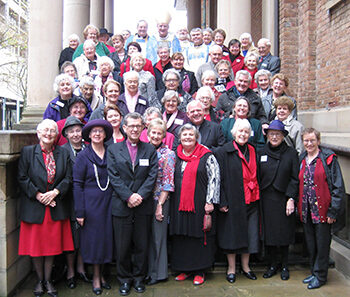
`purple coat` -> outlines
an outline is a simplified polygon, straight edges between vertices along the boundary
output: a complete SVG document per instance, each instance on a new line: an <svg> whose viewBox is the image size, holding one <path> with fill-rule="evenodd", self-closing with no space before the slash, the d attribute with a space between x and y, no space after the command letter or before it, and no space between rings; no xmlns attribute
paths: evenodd
<svg viewBox="0 0 350 297"><path fill-rule="evenodd" d="M58 99L59 101L60 96L58 96L51 101L50 101L43 115L43 119L51 119L55 121L56 122L60 120L61 120L60 107L57 103ZM92 110L89 103L87 101L88 111L84 119L87 123L92 112ZM75 96L74 94L72 98Z"/></svg>

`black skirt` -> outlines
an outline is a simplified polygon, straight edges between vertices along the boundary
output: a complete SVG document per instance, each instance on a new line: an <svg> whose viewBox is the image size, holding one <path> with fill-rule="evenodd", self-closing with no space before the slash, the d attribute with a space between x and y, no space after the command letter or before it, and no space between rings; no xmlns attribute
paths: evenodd
<svg viewBox="0 0 350 297"><path fill-rule="evenodd" d="M246 205L246 209L248 228L247 227L248 237L248 247L232 250L227 250L223 249L223 253L226 254L240 254L247 253L251 254L258 253L259 251L259 222L258 205L256 202L249 204Z"/></svg>
<svg viewBox="0 0 350 297"><path fill-rule="evenodd" d="M184 272L190 272L209 269L213 266L215 258L216 247L215 240L215 236L206 236L206 246L204 243L205 238L198 238L186 236L178 235L173 235L171 243L171 253L170 257L171 265L171 269L175 271Z"/></svg>

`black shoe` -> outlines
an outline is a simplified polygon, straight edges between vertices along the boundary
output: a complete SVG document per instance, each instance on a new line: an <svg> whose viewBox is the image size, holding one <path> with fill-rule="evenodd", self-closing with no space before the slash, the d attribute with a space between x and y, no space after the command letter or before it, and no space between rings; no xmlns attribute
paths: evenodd
<svg viewBox="0 0 350 297"><path fill-rule="evenodd" d="M103 289L110 290L111 288L110 284L106 282L101 282L101 286Z"/></svg>
<svg viewBox="0 0 350 297"><path fill-rule="evenodd" d="M315 289L319 288L325 284L325 282L321 281L315 276L309 283L307 287L309 289Z"/></svg>
<svg viewBox="0 0 350 297"><path fill-rule="evenodd" d="M76 281L74 275L73 277L66 280L66 284L69 289L73 289L76 288Z"/></svg>
<svg viewBox="0 0 350 297"><path fill-rule="evenodd" d="M285 281L289 279L290 276L289 271L287 267L283 267L281 273L281 279Z"/></svg>
<svg viewBox="0 0 350 297"><path fill-rule="evenodd" d="M254 272L252 271L244 272L246 271L242 270L243 275L247 277L249 279L253 280L257 280L257 278Z"/></svg>
<svg viewBox="0 0 350 297"><path fill-rule="evenodd" d="M157 284L159 281L155 279L149 278L149 279L146 284L150 286L153 285Z"/></svg>
<svg viewBox="0 0 350 297"><path fill-rule="evenodd" d="M129 295L131 287L132 286L128 283L122 283L119 289L119 291L120 295L124 296Z"/></svg>
<svg viewBox="0 0 350 297"><path fill-rule="evenodd" d="M315 276L314 275L310 275L306 277L302 282L305 284L306 284L310 283Z"/></svg>
<svg viewBox="0 0 350 297"><path fill-rule="evenodd" d="M141 281L135 281L134 286L135 291L138 293L143 293L146 289L144 283Z"/></svg>
<svg viewBox="0 0 350 297"><path fill-rule="evenodd" d="M57 297L58 295L58 293L56 289L53 285L52 282L48 281L45 281L44 285L45 285L48 295L52 297Z"/></svg>
<svg viewBox="0 0 350 297"><path fill-rule="evenodd" d="M98 288L92 287L92 290L95 295L101 295L102 294L102 290L99 286Z"/></svg>
<svg viewBox="0 0 350 297"><path fill-rule="evenodd" d="M87 283L92 283L92 279L91 279L87 276L85 272L84 273L80 273L78 272L77 274L80 279Z"/></svg>
<svg viewBox="0 0 350 297"><path fill-rule="evenodd" d="M228 282L233 283L235 282L236 278L236 274L232 273L230 273L226 275L226 278Z"/></svg>
<svg viewBox="0 0 350 297"><path fill-rule="evenodd" d="M36 285L33 291L33 293L35 297L39 297L43 295L44 293L44 285L43 281L39 281Z"/></svg>
<svg viewBox="0 0 350 297"><path fill-rule="evenodd" d="M263 278L270 278L276 274L277 272L277 267L273 266L269 267L267 271L263 274Z"/></svg>

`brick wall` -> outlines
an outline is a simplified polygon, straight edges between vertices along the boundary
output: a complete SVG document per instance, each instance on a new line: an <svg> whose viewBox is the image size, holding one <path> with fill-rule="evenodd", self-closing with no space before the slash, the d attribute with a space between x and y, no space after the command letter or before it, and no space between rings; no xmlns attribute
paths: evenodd
<svg viewBox="0 0 350 297"><path fill-rule="evenodd" d="M326 6L327 0L280 0L280 55L282 62L282 70L290 79L289 92L297 98L299 110L319 110L350 105L350 57L348 53L350 46L350 0L342 1L328 12Z"/></svg>
<svg viewBox="0 0 350 297"><path fill-rule="evenodd" d="M262 0L251 0L251 33L254 44L257 45L258 40L262 37Z"/></svg>

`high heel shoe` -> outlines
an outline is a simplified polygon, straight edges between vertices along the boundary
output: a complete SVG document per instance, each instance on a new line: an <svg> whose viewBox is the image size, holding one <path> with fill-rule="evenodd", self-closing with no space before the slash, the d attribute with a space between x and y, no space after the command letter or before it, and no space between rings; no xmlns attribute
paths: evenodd
<svg viewBox="0 0 350 297"><path fill-rule="evenodd" d="M73 289L76 288L76 281L74 276L66 280L66 284L69 289Z"/></svg>
<svg viewBox="0 0 350 297"><path fill-rule="evenodd" d="M58 295L58 293L56 289L52 283L53 282L47 281L45 281L45 287L49 296L53 297L57 297Z"/></svg>
<svg viewBox="0 0 350 297"><path fill-rule="evenodd" d="M43 295L44 293L44 286L43 281L39 281L36 285L33 291L33 293L35 297L39 297Z"/></svg>
<svg viewBox="0 0 350 297"><path fill-rule="evenodd" d="M251 271L245 272L242 268L242 274L248 278L249 279L253 280L257 280L257 278L254 272L250 270Z"/></svg>
<svg viewBox="0 0 350 297"><path fill-rule="evenodd" d="M81 273L83 272L78 272L77 274L80 279L87 283L91 283L92 281L92 279L91 279L87 276L85 272Z"/></svg>

